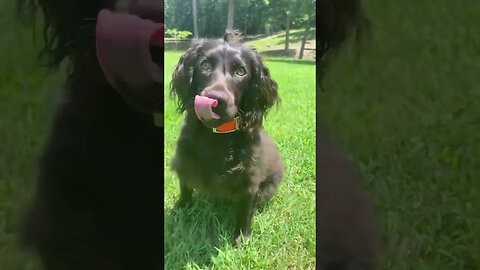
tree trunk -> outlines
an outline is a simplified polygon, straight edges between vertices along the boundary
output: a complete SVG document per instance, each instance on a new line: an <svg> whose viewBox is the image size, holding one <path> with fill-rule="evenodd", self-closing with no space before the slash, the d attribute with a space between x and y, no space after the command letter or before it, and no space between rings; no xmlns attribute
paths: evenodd
<svg viewBox="0 0 480 270"><path fill-rule="evenodd" d="M234 16L235 0L229 0L228 12L227 29L228 30L229 30L233 29L234 25Z"/></svg>
<svg viewBox="0 0 480 270"><path fill-rule="evenodd" d="M197 12L197 2L196 0L192 0L193 16L193 24L194 28L193 35L194 33L194 38L197 39L199 35L198 34L198 29Z"/></svg>
<svg viewBox="0 0 480 270"><path fill-rule="evenodd" d="M286 26L285 43L285 55L289 56L289 39L290 23L289 16L290 18L290 13L288 10L286 13Z"/></svg>
<svg viewBox="0 0 480 270"><path fill-rule="evenodd" d="M248 15L246 15L245 18L244 28L243 35L246 36L247 34L247 29Z"/></svg>
<svg viewBox="0 0 480 270"><path fill-rule="evenodd" d="M302 39L300 51L299 55L299 59L303 59L304 51L307 38L309 29L310 28L308 24L305 28L305 29Z"/></svg>
<svg viewBox="0 0 480 270"><path fill-rule="evenodd" d="M177 35L175 32L173 35L174 36L175 50L178 50Z"/></svg>

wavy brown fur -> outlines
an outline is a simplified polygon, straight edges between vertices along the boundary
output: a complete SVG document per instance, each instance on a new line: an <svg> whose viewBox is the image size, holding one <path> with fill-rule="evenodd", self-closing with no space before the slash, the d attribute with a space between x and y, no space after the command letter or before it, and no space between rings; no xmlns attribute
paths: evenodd
<svg viewBox="0 0 480 270"><path fill-rule="evenodd" d="M40 7L44 20L45 46L40 54L47 59L50 67L56 69L63 60L68 60L71 68L68 74L39 165L38 177L34 197L23 221L22 242L39 253L44 269L50 270L101 269L105 270L122 269L162 269L162 229L163 198L162 193L163 165L163 129L153 125L153 116L132 108L106 81L96 59L95 48L95 18L102 7L113 7L114 1L37 0L19 1L19 11L28 15Z"/></svg>
<svg viewBox="0 0 480 270"><path fill-rule="evenodd" d="M234 242L238 247L241 243L240 232L246 237L250 237L252 219L257 206L268 201L275 193L283 177L284 171L282 160L274 143L262 128L262 121L267 111L279 100L276 83L271 77L259 54L237 42L229 32L223 40L202 40L195 44L181 57L173 74L171 85L171 94L178 98L180 112L186 111L186 119L177 143L177 148L171 167L178 175L180 182L180 198L177 205L182 207L187 205L192 199L192 193L195 188L212 195L237 201ZM236 107L240 115L240 130L227 134L215 134L198 119L193 109L193 100L195 96L210 91L218 94L231 93L233 97L224 108ZM236 61L245 65L247 75L241 77L229 72L235 67L230 64ZM205 76L200 64L205 61L211 61L216 63L211 74ZM228 51L236 53L227 54Z"/></svg>

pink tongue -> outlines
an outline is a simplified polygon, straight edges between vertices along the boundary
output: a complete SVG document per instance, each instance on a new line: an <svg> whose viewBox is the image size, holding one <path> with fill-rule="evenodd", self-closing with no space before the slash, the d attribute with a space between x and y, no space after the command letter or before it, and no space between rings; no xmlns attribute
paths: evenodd
<svg viewBox="0 0 480 270"><path fill-rule="evenodd" d="M107 79L112 86L119 88L117 84L119 79L131 87L141 87L155 83L163 83L163 71L160 66L153 62L150 50L151 45L163 47L164 25L143 19L137 16L125 13L113 12L104 8L99 14L97 19L96 34L97 41L96 42L98 59Z"/></svg>
<svg viewBox="0 0 480 270"><path fill-rule="evenodd" d="M218 105L218 101L217 100L202 96L197 95L195 98L194 102L194 106L195 112L197 116L200 120L217 119L220 117L212 111L212 107L216 107Z"/></svg>

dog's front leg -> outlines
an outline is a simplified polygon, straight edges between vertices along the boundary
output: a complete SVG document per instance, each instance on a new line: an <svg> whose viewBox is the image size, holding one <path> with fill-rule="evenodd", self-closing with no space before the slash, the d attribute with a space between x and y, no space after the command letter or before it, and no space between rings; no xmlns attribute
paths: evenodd
<svg viewBox="0 0 480 270"><path fill-rule="evenodd" d="M253 216L256 209L257 192L250 193L249 192L239 200L237 205L236 212L236 226L234 240L234 244L236 247L240 247L242 242L242 233L244 240L250 239L251 233L251 228Z"/></svg>
<svg viewBox="0 0 480 270"><path fill-rule="evenodd" d="M186 183L181 179L183 178L179 177L180 181L179 180L180 188L180 197L176 204L175 208L181 208L186 206L192 201L192 197L193 189L192 189L186 185Z"/></svg>

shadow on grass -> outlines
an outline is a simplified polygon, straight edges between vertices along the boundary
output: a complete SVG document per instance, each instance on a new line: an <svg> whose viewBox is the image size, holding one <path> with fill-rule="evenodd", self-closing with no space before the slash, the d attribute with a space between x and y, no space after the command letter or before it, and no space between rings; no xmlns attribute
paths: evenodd
<svg viewBox="0 0 480 270"><path fill-rule="evenodd" d="M194 195L192 205L182 209L171 208L165 212L164 238L165 258L165 269L183 269L189 265L196 265L202 268L210 268L213 264L212 258L218 254L217 249L223 250L227 249L233 240L234 222L234 204L228 201L213 199L204 195Z"/></svg>
<svg viewBox="0 0 480 270"><path fill-rule="evenodd" d="M259 34L257 35L253 35L244 37L243 41L245 42L249 41L253 41L258 40L265 38L269 36L268 34Z"/></svg>
<svg viewBox="0 0 480 270"><path fill-rule="evenodd" d="M289 37L289 41L290 43L294 43L301 42L304 33L304 29L301 30L301 31L290 33ZM285 32L282 34L278 35L278 38L283 38L276 43L277 45L281 44L285 44ZM308 39L310 39L316 35L316 30L314 29L310 29L308 32ZM308 40L307 43L308 44L309 44Z"/></svg>
<svg viewBox="0 0 480 270"><path fill-rule="evenodd" d="M274 33L268 34L262 34L247 36L244 39L245 42L249 41L254 41L266 38L272 36L276 36L276 38L283 38L276 44L284 44L285 35L285 31L279 31ZM290 32L290 42L294 42L293 43L301 41L303 37L304 29L294 32ZM316 30L317 29L314 28L310 29L308 34L310 38L315 36L316 34Z"/></svg>
<svg viewBox="0 0 480 270"><path fill-rule="evenodd" d="M262 56L269 57L285 57L294 56L296 52L296 50L294 49L289 49L287 54L284 49L278 49L276 50L264 50L260 52Z"/></svg>
<svg viewBox="0 0 480 270"><path fill-rule="evenodd" d="M201 268L211 268L214 264L213 259L218 255L219 250L224 251L232 248L235 224L235 203L231 201L212 198L202 194L194 195L192 205L182 209L171 208L165 212L164 239L165 261L165 269L185 269L186 267L195 265ZM259 207L255 214L262 213L268 207L268 203Z"/></svg>
<svg viewBox="0 0 480 270"><path fill-rule="evenodd" d="M312 60L301 60L297 59L281 58L265 58L265 61L272 62L276 62L292 64L312 65L316 65L316 62Z"/></svg>

